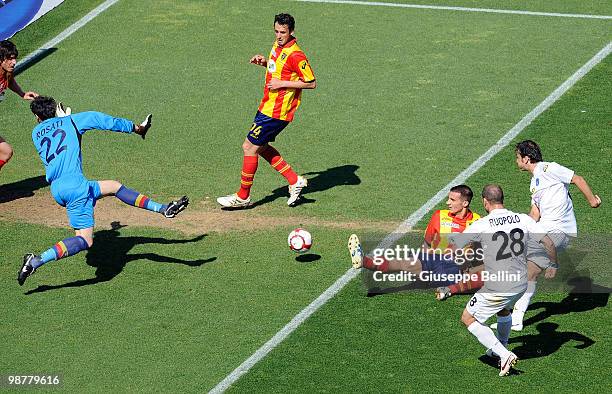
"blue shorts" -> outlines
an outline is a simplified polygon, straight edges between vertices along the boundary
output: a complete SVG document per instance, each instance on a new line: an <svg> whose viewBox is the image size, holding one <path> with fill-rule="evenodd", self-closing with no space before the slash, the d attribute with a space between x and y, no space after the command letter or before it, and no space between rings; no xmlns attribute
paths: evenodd
<svg viewBox="0 0 612 394"><path fill-rule="evenodd" d="M248 140L255 145L261 146L274 141L276 137L290 122L269 117L258 111L255 117L250 130L247 135Z"/></svg>
<svg viewBox="0 0 612 394"><path fill-rule="evenodd" d="M461 273L460 266L456 264L452 258L445 257L438 254L434 254L422 253L420 257L421 262L422 266L422 271L428 271L434 274L443 274L447 275L451 274L455 275ZM435 282L434 286L446 286L456 283L453 281L445 281L441 282Z"/></svg>
<svg viewBox="0 0 612 394"><path fill-rule="evenodd" d="M54 181L51 186L51 192L56 202L60 205L66 208L70 226L76 230L89 228L94 226L94 207L97 201L101 196L101 190L98 182L88 180L83 176L79 174L72 176L64 176Z"/></svg>

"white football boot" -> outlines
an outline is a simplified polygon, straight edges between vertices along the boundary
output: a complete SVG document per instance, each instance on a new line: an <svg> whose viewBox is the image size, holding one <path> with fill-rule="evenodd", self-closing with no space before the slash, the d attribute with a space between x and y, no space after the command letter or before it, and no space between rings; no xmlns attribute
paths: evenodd
<svg viewBox="0 0 612 394"><path fill-rule="evenodd" d="M240 199L236 193L217 198L217 202L223 207L228 208L242 208L250 206L251 200L249 196L247 199Z"/></svg>
<svg viewBox="0 0 612 394"><path fill-rule="evenodd" d="M512 324L511 329L513 331L522 331L523 329L523 324ZM497 323L492 323L490 326L491 329L496 330L497 330Z"/></svg>
<svg viewBox="0 0 612 394"><path fill-rule="evenodd" d="M358 269L362 267L363 261L363 251L358 237L356 234L352 234L349 238L348 243L348 247L351 258L352 265L354 269Z"/></svg>
<svg viewBox="0 0 612 394"><path fill-rule="evenodd" d="M289 193L290 195L286 205L292 206L297 202L300 197L303 188L308 186L307 179L303 177L298 175L296 183L292 185L289 185Z"/></svg>
<svg viewBox="0 0 612 394"><path fill-rule="evenodd" d="M511 351L507 358L503 360L501 360L501 363L499 375L500 377L507 376L509 373L511 368L517 363L518 359L518 357L513 353Z"/></svg>

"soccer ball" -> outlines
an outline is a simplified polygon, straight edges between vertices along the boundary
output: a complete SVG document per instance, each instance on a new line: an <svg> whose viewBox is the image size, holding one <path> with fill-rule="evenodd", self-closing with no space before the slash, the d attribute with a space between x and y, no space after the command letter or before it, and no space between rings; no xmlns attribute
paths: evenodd
<svg viewBox="0 0 612 394"><path fill-rule="evenodd" d="M312 237L310 233L304 229L300 228L297 228L290 233L288 237L288 243L291 250L297 253L302 253L306 252L311 249L312 243Z"/></svg>

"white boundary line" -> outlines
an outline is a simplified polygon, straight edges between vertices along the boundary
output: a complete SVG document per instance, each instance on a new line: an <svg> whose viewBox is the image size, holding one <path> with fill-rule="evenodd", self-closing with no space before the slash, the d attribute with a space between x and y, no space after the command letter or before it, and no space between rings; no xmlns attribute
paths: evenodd
<svg viewBox="0 0 612 394"><path fill-rule="evenodd" d="M555 102L596 65L612 52L612 42L610 42L592 58L556 89L543 101L524 117L490 148L467 168L458 175L429 200L400 224L396 230L385 237L376 248L387 248L397 241L445 197L452 186L463 183L494 156L505 147L528 125ZM246 373L292 333L297 328L316 311L339 292L349 282L358 275L359 271L349 267L346 273L298 314L269 340L212 389L209 393L222 393Z"/></svg>
<svg viewBox="0 0 612 394"><path fill-rule="evenodd" d="M15 72L16 74L43 55L49 49L53 48L96 17L101 13L120 0L107 0L94 9L49 41L36 50L25 57L17 64Z"/></svg>
<svg viewBox="0 0 612 394"><path fill-rule="evenodd" d="M362 1L350 0L296 0L294 1L319 3L342 4L395 7L400 8L422 9L445 10L469 12L494 13L499 14L510 14L523 15L538 16L559 17L574 18L597 19L612 20L612 16L604 15L574 14L530 11L511 10L461 7L426 5L395 3Z"/></svg>

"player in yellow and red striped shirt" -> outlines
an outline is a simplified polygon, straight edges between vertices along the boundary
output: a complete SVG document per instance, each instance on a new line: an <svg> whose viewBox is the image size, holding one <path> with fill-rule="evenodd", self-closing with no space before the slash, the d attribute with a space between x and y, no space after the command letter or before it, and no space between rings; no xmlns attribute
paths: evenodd
<svg viewBox="0 0 612 394"><path fill-rule="evenodd" d="M273 168L286 178L289 184L289 195L288 205L293 206L299 199L302 189L307 186L307 181L304 177L297 175L276 149L270 145L281 131L292 121L296 110L300 104L302 89L313 89L317 86L314 74L306 57L298 45L293 35L295 24L294 18L288 14L277 14L274 20L274 29L276 38L268 59L261 55L255 55L250 62L267 68L264 90L264 94L253 123L242 146L244 154L240 188L237 193L218 198L217 202L224 207L231 208L240 208L247 207L251 202L250 191L257 168L259 156L263 157Z"/></svg>

